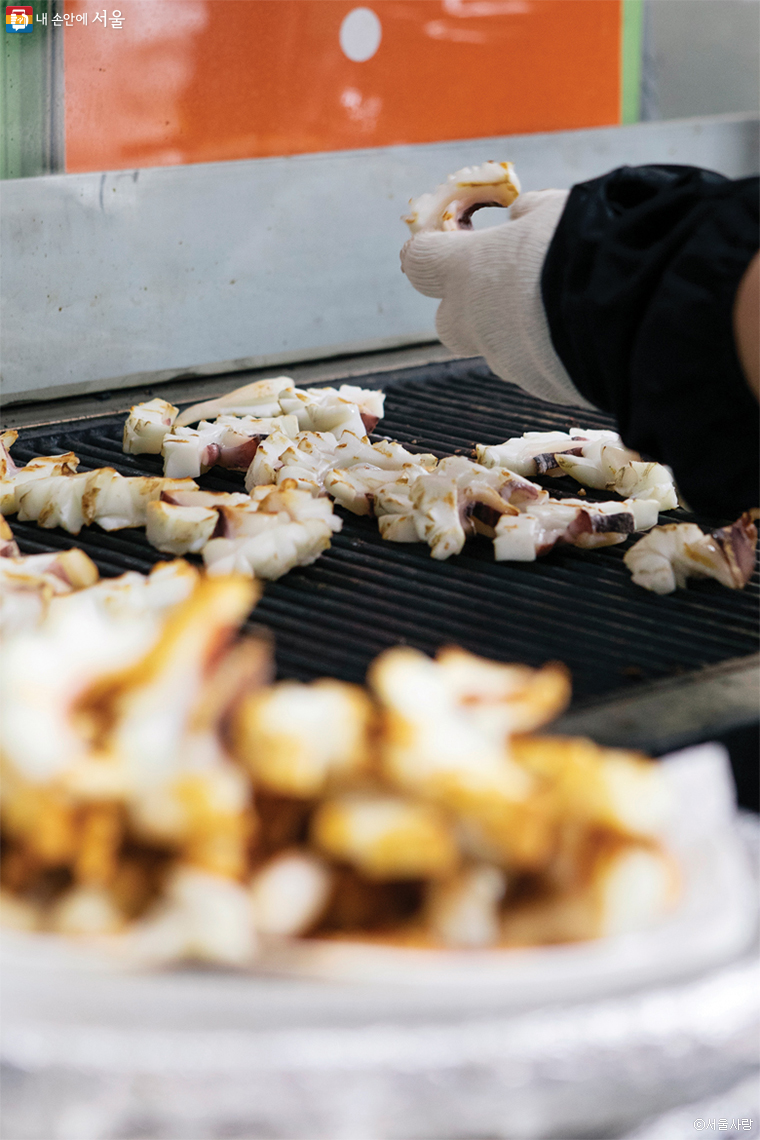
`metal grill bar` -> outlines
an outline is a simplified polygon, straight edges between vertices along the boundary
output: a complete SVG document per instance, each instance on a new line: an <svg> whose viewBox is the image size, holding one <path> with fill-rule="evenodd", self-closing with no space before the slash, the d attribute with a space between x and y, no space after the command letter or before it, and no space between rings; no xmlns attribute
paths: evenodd
<svg viewBox="0 0 760 1140"><path fill-rule="evenodd" d="M758 574L743 592L726 590L713 582L701 582L663 598L634 587L621 559L629 543L596 551L561 548L535 564L494 563L490 541L471 540L462 555L439 564L424 545L396 545L381 541L374 521L341 512L345 527L319 561L268 585L252 620L275 631L279 676L306 679L325 674L362 682L368 662L385 647L404 642L431 652L448 641L498 660L539 664L549 659L563 660L572 670L576 702L754 652L757 648ZM602 413L550 406L495 378L481 362L453 361L361 378L361 385L386 389L386 413L378 434L439 455L468 452L476 442L497 443L522 431L612 426ZM74 450L84 469L110 465L124 474L160 474L160 457L123 455L120 447L124 415L112 416L34 428L24 431L13 453L25 461L35 455ZM164 557L150 547L141 531L127 530L108 534L93 526L78 537L11 520L22 550L30 552L80 545L96 562L105 576L131 569L145 571ZM241 490L243 476L216 469L200 479L206 489ZM546 480L555 494L577 494L578 487L569 480ZM717 520L695 519L707 526ZM682 511L673 517L693 519Z"/></svg>

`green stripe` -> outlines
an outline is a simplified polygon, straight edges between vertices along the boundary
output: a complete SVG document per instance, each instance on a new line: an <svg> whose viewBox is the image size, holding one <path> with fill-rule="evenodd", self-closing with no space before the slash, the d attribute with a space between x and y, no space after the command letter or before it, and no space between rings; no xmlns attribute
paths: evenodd
<svg viewBox="0 0 760 1140"><path fill-rule="evenodd" d="M55 89L56 81L52 18L62 7L61 0L32 0L35 19L34 30L30 33L6 33L5 28L7 0L0 5L2 20L0 48L0 179L27 177L54 172L61 164L62 138L57 137L61 133L60 108L56 106ZM36 16L47 15L47 25L37 21Z"/></svg>
<svg viewBox="0 0 760 1140"><path fill-rule="evenodd" d="M643 26L643 0L622 0L621 59L621 123L626 124L638 122L640 118Z"/></svg>

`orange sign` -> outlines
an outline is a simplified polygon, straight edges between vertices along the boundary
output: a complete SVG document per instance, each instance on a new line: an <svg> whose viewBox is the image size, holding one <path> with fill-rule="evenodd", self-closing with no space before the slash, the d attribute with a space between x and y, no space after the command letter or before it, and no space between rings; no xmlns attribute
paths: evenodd
<svg viewBox="0 0 760 1140"><path fill-rule="evenodd" d="M369 0L353 4L344 0L120 0L121 27L91 21L100 8L89 0L66 0L65 13L92 17L65 29L66 153L68 171L105 170L438 141L607 125L620 122L621 0Z"/></svg>

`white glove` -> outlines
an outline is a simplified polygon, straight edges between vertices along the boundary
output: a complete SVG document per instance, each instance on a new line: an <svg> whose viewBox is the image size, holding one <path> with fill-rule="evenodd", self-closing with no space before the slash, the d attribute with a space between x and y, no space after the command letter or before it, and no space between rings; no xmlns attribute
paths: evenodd
<svg viewBox="0 0 760 1140"><path fill-rule="evenodd" d="M511 220L501 225L480 231L455 230L419 233L407 242L401 253L402 268L417 291L442 300L437 312L436 327L442 342L456 355L483 355L494 373L546 401L593 408L575 387L553 347L541 296L540 279L545 257L566 202L567 191L547 190L522 194L511 208Z"/></svg>

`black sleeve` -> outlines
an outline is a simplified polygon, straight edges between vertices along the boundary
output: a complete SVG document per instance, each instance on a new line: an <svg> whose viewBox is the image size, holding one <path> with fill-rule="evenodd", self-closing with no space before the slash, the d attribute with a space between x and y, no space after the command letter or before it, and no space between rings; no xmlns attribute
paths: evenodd
<svg viewBox="0 0 760 1140"><path fill-rule="evenodd" d="M671 467L684 497L695 510L717 518L734 517L759 503L760 421L757 402L748 389L735 349L732 325L733 303L737 287L759 244L759 179L730 180L713 172L682 166L647 166L621 169L573 187L547 255L542 274L542 294L554 347L579 391L598 407L614 414L626 445Z"/></svg>

